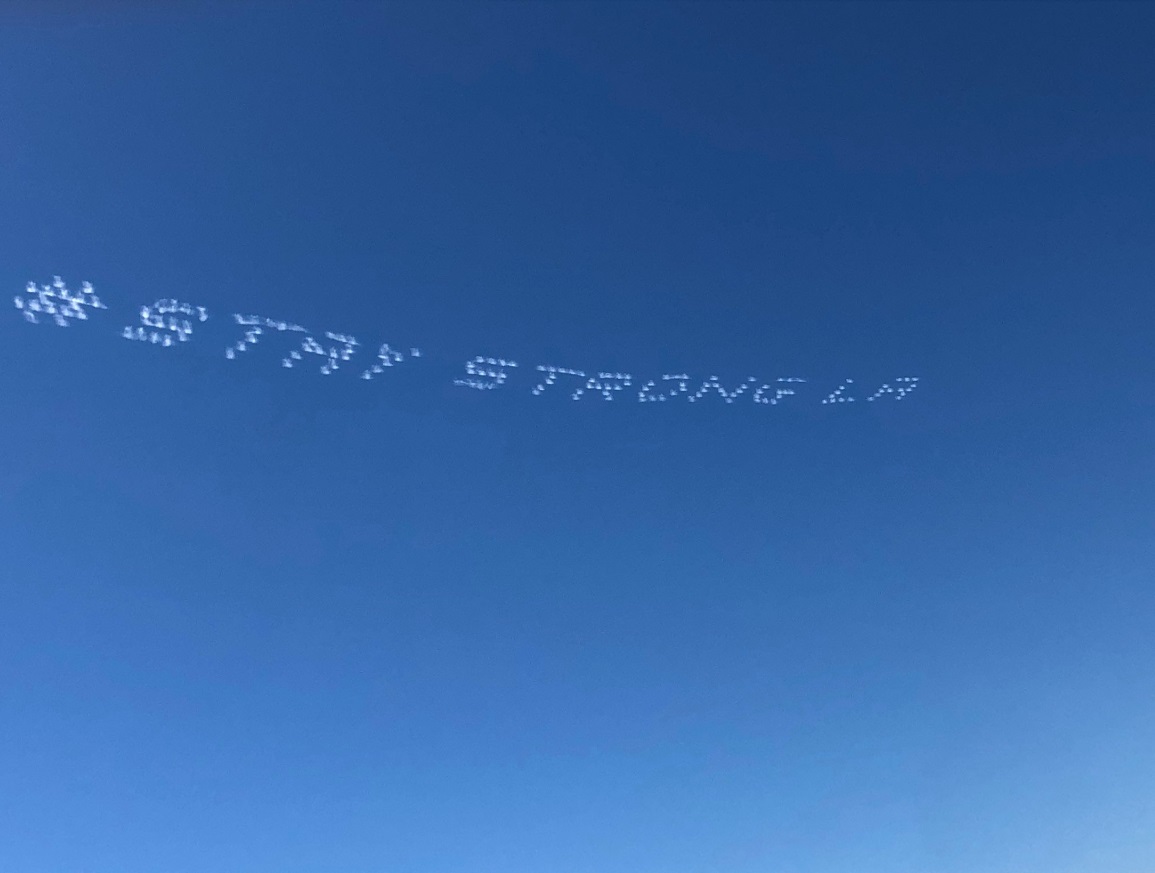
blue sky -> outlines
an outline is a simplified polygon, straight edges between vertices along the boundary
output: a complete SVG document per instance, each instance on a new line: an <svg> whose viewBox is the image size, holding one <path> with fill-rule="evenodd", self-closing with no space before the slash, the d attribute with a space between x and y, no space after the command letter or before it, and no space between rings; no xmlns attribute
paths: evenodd
<svg viewBox="0 0 1155 873"><path fill-rule="evenodd" d="M1141 3L707 4L192 4L25 4L0 10L0 276L13 299L30 283L91 281L108 308L66 328L26 322L12 304L0 325L0 689L0 869L32 873L531 873L1139 873L1155 866L1152 381L1155 8ZM293 346L275 331L232 361L236 312L357 336L358 352L333 375L278 363ZM782 404L634 400L638 385L676 372L724 380L806 378ZM163 297L206 308L189 341L168 349L119 337L141 307ZM632 393L572 401L556 386L535 397L536 365L632 374ZM519 362L502 387L485 392L454 385L477 354ZM425 353L369 380L357 379L380 342ZM901 375L921 380L903 401L864 396ZM852 405L820 402L847 377L863 392Z"/></svg>

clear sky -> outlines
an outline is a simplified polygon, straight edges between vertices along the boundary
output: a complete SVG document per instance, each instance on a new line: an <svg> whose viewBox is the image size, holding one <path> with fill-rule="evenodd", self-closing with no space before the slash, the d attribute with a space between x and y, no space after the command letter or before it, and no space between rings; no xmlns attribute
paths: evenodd
<svg viewBox="0 0 1155 873"><path fill-rule="evenodd" d="M1152 360L1155 258L1155 4L166 3L3 4L0 21L0 398L0 872L46 873L1147 873L1155 868L1155 367ZM226 358L243 333L235 313L355 336L356 352L327 377L316 354L280 365L306 334L267 328L255 347ZM73 291L89 280L106 307L66 326L29 322L11 301L59 274ZM143 306L167 297L206 309L188 341L168 347L121 338ZM632 376L610 403L568 374L536 395L540 365ZM518 363L493 391L455 385L476 355ZM707 378L752 386L728 405L718 392L687 400ZM406 359L360 380L383 341ZM901 376L920 379L913 393L865 398ZM772 405L752 401L765 382L798 389ZM642 404L637 391L651 378L670 400ZM821 403L848 378L857 402Z"/></svg>

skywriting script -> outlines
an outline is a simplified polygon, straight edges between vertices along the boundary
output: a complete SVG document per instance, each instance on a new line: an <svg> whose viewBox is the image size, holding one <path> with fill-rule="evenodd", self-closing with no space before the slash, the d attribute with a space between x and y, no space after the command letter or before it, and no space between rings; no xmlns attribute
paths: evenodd
<svg viewBox="0 0 1155 873"><path fill-rule="evenodd" d="M453 384L467 390L490 391L505 387L523 370L530 370L530 396L565 393L573 402L587 398L611 401L632 396L642 403L684 400L692 403L710 398L732 403L748 398L755 404L777 406L798 393L808 380L796 377L760 378L752 376L726 382L714 375L694 377L687 373L663 374L652 379L616 371L589 371L545 363L523 368L517 361L503 357L478 355L467 358ZM229 361L259 349L272 351L282 367L291 369L312 364L326 377L345 370L369 381L382 377L386 372L425 357L419 348L380 343L369 361L360 342L351 334L333 331L316 332L291 322L257 315L233 313L228 321L235 327L234 340L222 348ZM15 307L29 324L67 327L76 322L113 320L91 282L84 282L74 291L58 276L49 285L29 282L24 292L14 298ZM134 322L113 328L123 339L171 349L190 342L210 316L205 307L166 297L141 306ZM919 377L902 375L860 394L854 379L847 378L821 397L821 404L835 404L886 399L903 400L918 386Z"/></svg>

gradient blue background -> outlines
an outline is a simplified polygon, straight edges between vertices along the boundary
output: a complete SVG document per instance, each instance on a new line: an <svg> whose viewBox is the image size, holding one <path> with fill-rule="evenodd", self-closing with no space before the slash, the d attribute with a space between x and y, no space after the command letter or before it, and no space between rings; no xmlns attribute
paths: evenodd
<svg viewBox="0 0 1155 873"><path fill-rule="evenodd" d="M34 873L1147 873L1155 868L1155 410L1152 279L1155 274L1155 4L906 4L6 4L0 12L0 284L12 298L29 282L92 280L110 309L67 329L26 324L9 301L0 336L0 871ZM586 369L811 380L789 404L641 403L530 395L537 363ZM374 381L279 367L274 340L231 362L237 311L424 349L428 356ZM140 304L171 295L207 307L212 317L186 345L169 350L117 338ZM923 380L906 400L824 406L819 399L846 376L868 387L908 374ZM523 366L499 392L453 386L474 354L510 356Z"/></svg>

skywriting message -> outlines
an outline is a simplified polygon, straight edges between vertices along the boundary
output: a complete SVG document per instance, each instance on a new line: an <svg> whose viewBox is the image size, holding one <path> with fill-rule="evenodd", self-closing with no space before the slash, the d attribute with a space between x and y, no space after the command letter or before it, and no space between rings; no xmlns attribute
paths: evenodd
<svg viewBox="0 0 1155 873"><path fill-rule="evenodd" d="M900 376L864 390L850 377L833 386L824 386L809 399L799 395L808 380L794 376L766 378L751 376L726 381L715 375L699 376L684 372L638 377L629 372L580 369L546 363L523 366L511 357L475 355L464 358L452 385L471 391L517 390L518 382L529 396L561 395L573 400L656 402L749 402L768 406L815 401L831 404L905 399L919 384L919 376ZM225 358L235 360L242 355L266 355L285 369L313 367L322 375L349 374L370 382L427 357L419 348L382 342L365 345L348 332L312 330L292 322L254 314L230 313L222 322L230 326L230 339L219 347ZM67 327L78 322L101 322L124 340L172 349L201 338L201 326L212 319L206 307L171 298L159 299L139 307L135 318L115 318L90 281L73 290L57 275L49 285L30 282L13 302L28 324Z"/></svg>

